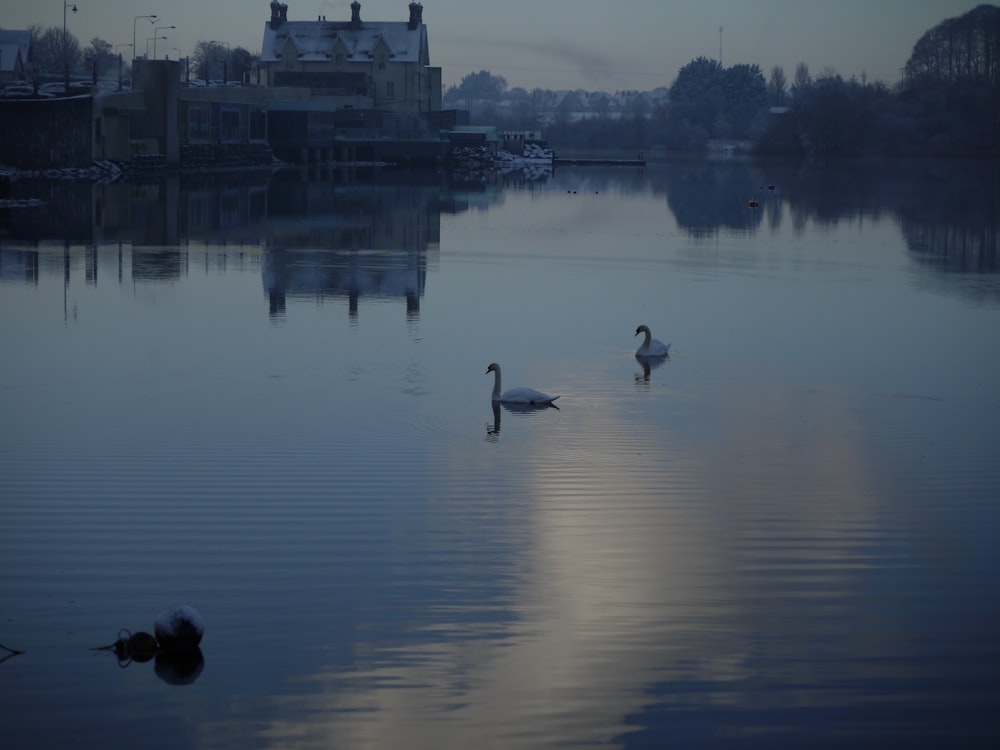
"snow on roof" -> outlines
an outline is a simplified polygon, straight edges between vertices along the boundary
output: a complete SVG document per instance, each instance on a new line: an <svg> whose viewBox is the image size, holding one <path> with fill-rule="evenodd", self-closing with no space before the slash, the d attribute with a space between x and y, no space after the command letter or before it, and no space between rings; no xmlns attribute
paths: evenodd
<svg viewBox="0 0 1000 750"><path fill-rule="evenodd" d="M9 72L14 71L17 58L19 53L22 64L27 64L31 42L31 32L27 30L0 30L0 71Z"/></svg>
<svg viewBox="0 0 1000 750"><path fill-rule="evenodd" d="M422 22L412 29L408 22L363 22L359 28L348 22L306 21L287 21L274 29L270 23L265 24L264 35L260 58L262 62L273 62L281 59L282 51L290 40L297 52L296 61L326 61L334 57L339 42L342 46L348 62L367 62L373 58L380 41L385 47L392 62L421 62L421 47L426 44L426 27Z"/></svg>

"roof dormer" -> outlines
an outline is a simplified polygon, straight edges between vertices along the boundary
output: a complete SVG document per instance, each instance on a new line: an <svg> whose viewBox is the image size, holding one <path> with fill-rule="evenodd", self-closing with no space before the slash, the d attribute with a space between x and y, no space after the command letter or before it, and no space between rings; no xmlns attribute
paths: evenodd
<svg viewBox="0 0 1000 750"><path fill-rule="evenodd" d="M395 57L395 53L387 37L384 32L380 32L377 37L376 37L372 46L371 55L376 58L381 55L388 59L389 58Z"/></svg>
<svg viewBox="0 0 1000 750"><path fill-rule="evenodd" d="M352 56L352 52L348 47L343 37L339 35L334 37L330 52L332 59L339 63L344 62Z"/></svg>
<svg viewBox="0 0 1000 750"><path fill-rule="evenodd" d="M289 34L277 50L277 57L280 59L295 59L302 53L295 41L293 35Z"/></svg>

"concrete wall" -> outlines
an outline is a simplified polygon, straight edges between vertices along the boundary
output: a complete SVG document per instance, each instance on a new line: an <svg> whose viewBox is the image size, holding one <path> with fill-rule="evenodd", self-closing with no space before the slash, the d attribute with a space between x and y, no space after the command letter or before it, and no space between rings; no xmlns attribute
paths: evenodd
<svg viewBox="0 0 1000 750"><path fill-rule="evenodd" d="M146 115L147 131L144 136L158 139L160 147L159 153L163 154L167 168L178 167L180 160L180 143L178 125L178 104L180 88L180 62L164 60L136 60L133 72L133 89L143 91Z"/></svg>
<svg viewBox="0 0 1000 750"><path fill-rule="evenodd" d="M90 95L76 97L45 99L18 99L0 100L0 164L25 169L44 169L52 167L89 167L92 162L91 146L93 121L93 101Z"/></svg>

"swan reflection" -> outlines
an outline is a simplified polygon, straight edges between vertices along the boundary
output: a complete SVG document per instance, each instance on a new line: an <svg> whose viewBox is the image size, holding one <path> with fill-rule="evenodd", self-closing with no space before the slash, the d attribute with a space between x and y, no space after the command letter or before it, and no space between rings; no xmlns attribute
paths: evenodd
<svg viewBox="0 0 1000 750"><path fill-rule="evenodd" d="M498 440L501 424L501 410L520 416L551 410L559 411L559 407L552 403L534 404L511 403L496 401L492 401L493 423L486 422L487 439L492 442Z"/></svg>
<svg viewBox="0 0 1000 750"><path fill-rule="evenodd" d="M638 382L648 382L652 371L660 367L671 358L668 354L657 356L641 356L637 354L635 358L642 368L642 374L636 374L634 379Z"/></svg>
<svg viewBox="0 0 1000 750"><path fill-rule="evenodd" d="M497 440L499 436L501 421L501 413L500 402L492 400L493 424L487 422L486 427L487 439L492 442Z"/></svg>

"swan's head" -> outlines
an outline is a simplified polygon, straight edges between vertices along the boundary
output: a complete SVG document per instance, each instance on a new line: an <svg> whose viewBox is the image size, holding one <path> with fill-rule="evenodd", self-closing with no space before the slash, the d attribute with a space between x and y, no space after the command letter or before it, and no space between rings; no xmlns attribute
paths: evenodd
<svg viewBox="0 0 1000 750"><path fill-rule="evenodd" d="M497 371L499 370L499 366L498 364L494 362L495 363L490 363L488 366L485 374L489 374L490 372Z"/></svg>
<svg viewBox="0 0 1000 750"><path fill-rule="evenodd" d="M650 330L648 326L643 324L638 326L636 330L634 335L637 336L641 333L650 333Z"/></svg>

